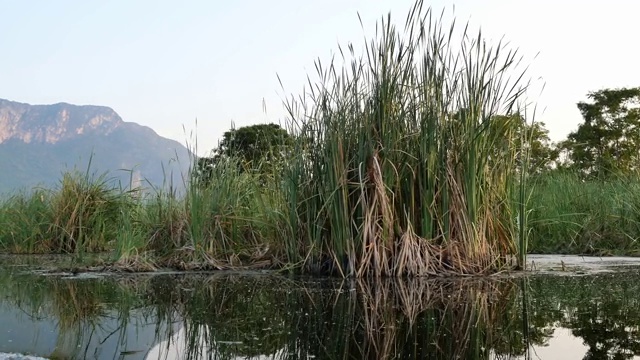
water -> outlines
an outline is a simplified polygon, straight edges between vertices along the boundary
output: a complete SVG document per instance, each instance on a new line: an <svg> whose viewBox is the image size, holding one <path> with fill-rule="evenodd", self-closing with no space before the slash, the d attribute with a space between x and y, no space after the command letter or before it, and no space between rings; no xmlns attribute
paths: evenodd
<svg viewBox="0 0 640 360"><path fill-rule="evenodd" d="M292 278L262 274L209 274L67 278L60 276L27 275L0 270L0 359L218 359L612 359L639 359L640 349L640 273L635 270L584 276L532 276L513 279L477 279L362 282L332 279Z"/></svg>

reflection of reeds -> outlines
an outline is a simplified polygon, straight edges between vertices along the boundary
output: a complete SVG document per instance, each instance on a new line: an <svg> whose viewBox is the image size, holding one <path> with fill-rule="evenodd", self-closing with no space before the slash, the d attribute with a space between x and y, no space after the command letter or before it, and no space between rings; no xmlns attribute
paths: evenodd
<svg viewBox="0 0 640 360"><path fill-rule="evenodd" d="M125 314L140 304L135 295L135 289L144 284L138 281L128 286L124 283L115 283L109 280L99 279L76 281L54 277L48 278L33 278L10 291L7 295L12 302L23 307L27 314L46 313L48 317L56 319L61 331L72 330L83 324L94 324L99 323L101 318L105 316L109 309L117 309L119 313Z"/></svg>
<svg viewBox="0 0 640 360"><path fill-rule="evenodd" d="M242 276L225 273L171 278L169 285L166 277L161 281L154 280L153 287L159 293L163 293L164 297L157 300L156 308L159 319L175 316L181 318L184 331L184 356L188 359L195 359L207 354L215 354L209 358L229 358L235 356L252 357L261 354L273 354L286 345L288 326L291 321L291 309L282 297L286 289L296 288L290 279L281 277L254 275L250 276Z"/></svg>
<svg viewBox="0 0 640 360"><path fill-rule="evenodd" d="M421 347L433 354L440 353L436 358L466 358L469 353L481 351L486 348L489 335L494 331L490 328L496 324L496 315L502 310L514 287L511 282L502 282L475 280L465 280L451 281L417 279L409 281L385 281L372 283L358 281L363 321L362 330L366 337L364 358L388 359L395 358L407 350L402 348L406 336L411 336L416 343L422 342Z"/></svg>
<svg viewBox="0 0 640 360"><path fill-rule="evenodd" d="M99 293L95 293L96 287L87 285L80 282L64 281L54 281L51 288L52 304L51 308L59 321L60 330L64 332L71 329L82 323L94 323L96 320L105 315L105 307L102 297Z"/></svg>
<svg viewBox="0 0 640 360"><path fill-rule="evenodd" d="M488 359L490 350L498 345L504 354L510 347L509 333L514 325L509 317L518 312L517 287L514 282L483 279L433 279L417 278L406 281L382 280L371 282L353 279L338 280L330 279L297 280L285 277L265 275L242 275L220 272L215 274L192 274L188 276L142 276L72 281L66 279L38 277L24 282L0 278L0 282L8 298L37 315L56 319L66 338L80 340L109 318L117 317L117 330L127 327L131 314L142 312L148 316L150 326L156 326L156 339L166 339L175 334L176 327L163 325L179 322L183 328L181 338L185 358L194 359L209 353L211 358L255 357L268 354L279 359L317 358L370 359L422 358L439 359L461 358ZM172 342L164 342L163 353L167 353Z"/></svg>
<svg viewBox="0 0 640 360"><path fill-rule="evenodd" d="M135 315L138 320L142 319L151 324L155 324L157 337L161 338L166 335L167 324L171 324L176 316L159 316L158 311L164 308L147 306L151 288L151 278L135 277L112 279L89 279L75 280L52 276L15 276L0 272L0 285L3 302L8 302L11 307L16 307L35 321L54 321L57 331L56 349L52 357L56 357L79 359L86 358L89 344L99 344L109 338L117 339L117 348L108 347L101 352L119 352L127 347L125 336L127 329L131 327L131 317ZM98 343L94 338L101 336Z"/></svg>

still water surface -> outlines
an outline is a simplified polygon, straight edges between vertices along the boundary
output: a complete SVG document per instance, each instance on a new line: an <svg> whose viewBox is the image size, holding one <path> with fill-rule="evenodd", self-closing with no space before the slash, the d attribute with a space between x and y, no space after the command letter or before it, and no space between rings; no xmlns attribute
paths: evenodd
<svg viewBox="0 0 640 360"><path fill-rule="evenodd" d="M407 359L640 359L640 289L640 274L637 270L577 277L559 276L532 276L514 279L476 279L363 282L334 279L291 278L273 275L247 274L170 275L85 278L70 279L58 276L29 275L0 269L0 360L21 354L52 359Z"/></svg>

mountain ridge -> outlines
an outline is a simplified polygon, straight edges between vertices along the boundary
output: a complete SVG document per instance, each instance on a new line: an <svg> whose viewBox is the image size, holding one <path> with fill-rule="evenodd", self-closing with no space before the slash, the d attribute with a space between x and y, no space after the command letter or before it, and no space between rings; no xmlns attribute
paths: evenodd
<svg viewBox="0 0 640 360"><path fill-rule="evenodd" d="M124 120L111 107L94 105L76 105L64 102L47 105L37 105L0 99L0 194L37 186L49 187L56 184L64 171L87 168L90 160L92 173L107 173L126 184L132 176L136 178L136 186L150 185L156 187L168 183L182 182L188 170L192 155L188 149L177 141L160 136L150 127ZM131 171L119 171L126 168Z"/></svg>

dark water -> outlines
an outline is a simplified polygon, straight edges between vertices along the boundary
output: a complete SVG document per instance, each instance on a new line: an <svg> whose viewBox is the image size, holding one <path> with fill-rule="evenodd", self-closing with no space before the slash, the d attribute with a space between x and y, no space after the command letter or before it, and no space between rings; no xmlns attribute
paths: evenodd
<svg viewBox="0 0 640 360"><path fill-rule="evenodd" d="M640 352L640 275L637 271L577 277L535 277L493 280L426 280L369 282L292 278L269 275L234 274L109 277L94 279L67 279L57 276L36 276L0 271L0 355L5 360L10 352L54 359L537 359L631 359Z"/></svg>

